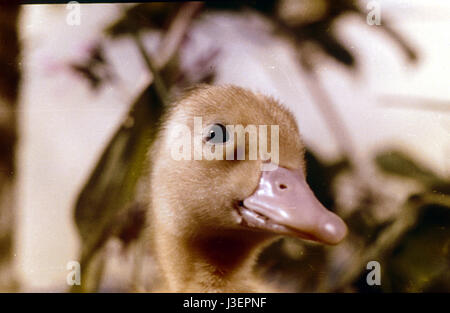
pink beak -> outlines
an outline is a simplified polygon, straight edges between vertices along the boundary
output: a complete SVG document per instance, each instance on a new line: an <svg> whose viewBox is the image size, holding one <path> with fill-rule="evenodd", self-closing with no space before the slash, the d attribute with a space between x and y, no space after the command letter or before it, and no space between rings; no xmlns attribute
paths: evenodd
<svg viewBox="0 0 450 313"><path fill-rule="evenodd" d="M263 171L258 186L254 193L243 201L243 205L239 209L241 215L246 225L250 227L286 235L296 236L305 239L312 240L328 244L336 244L343 240L347 233L347 228L345 222L338 216L325 208L317 199L307 183L304 175L301 170L290 170L279 166L278 168L272 171Z"/></svg>

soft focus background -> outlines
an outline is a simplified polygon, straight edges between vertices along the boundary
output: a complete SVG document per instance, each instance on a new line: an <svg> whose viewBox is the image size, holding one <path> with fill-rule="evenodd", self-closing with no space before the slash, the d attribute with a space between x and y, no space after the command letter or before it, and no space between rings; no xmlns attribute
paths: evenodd
<svg viewBox="0 0 450 313"><path fill-rule="evenodd" d="M134 5L112 4L85 4L80 7L80 25L68 25L67 16L71 11L64 5L22 5L19 26L22 54L19 67L22 78L18 109L17 206L13 263L21 291L66 291L67 263L84 255L82 219L74 222L74 209L83 210L83 202L77 200L103 152L120 126L126 124L126 113L152 81L152 74L139 47L142 42L147 53L160 68L159 74L174 91L197 82L232 83L275 96L295 113L302 134L311 152L309 157L313 185L329 207L345 217L353 232L341 247L324 248L287 239L276 243L261 257L259 271L269 279L283 282L295 291L449 291L450 99L450 2L437 0L374 1L381 7L381 25L367 25L366 16L370 11L366 1L270 1L274 7L258 5L186 7L190 4L150 4L133 11ZM120 236L111 235L103 241L103 277L92 290L135 290L130 280L139 250L123 251L123 246L134 244ZM161 44L170 33L171 23L190 14L192 18L177 52L177 62L164 62ZM383 278L381 287L364 286L365 265L370 259L381 262ZM152 267L145 269L146 276L151 277ZM325 280L322 273L332 273Z"/></svg>

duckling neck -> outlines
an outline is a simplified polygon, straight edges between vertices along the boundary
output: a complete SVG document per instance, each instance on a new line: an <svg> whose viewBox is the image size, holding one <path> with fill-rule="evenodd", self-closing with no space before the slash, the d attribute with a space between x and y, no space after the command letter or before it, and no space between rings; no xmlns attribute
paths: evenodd
<svg viewBox="0 0 450 313"><path fill-rule="evenodd" d="M270 241L268 234L240 231L212 233L207 232L191 237L167 236L161 236L157 242L160 247L166 247L163 251L159 250L159 256L169 289L175 292L249 292L260 291L255 279L252 275L252 269L258 254L262 247Z"/></svg>

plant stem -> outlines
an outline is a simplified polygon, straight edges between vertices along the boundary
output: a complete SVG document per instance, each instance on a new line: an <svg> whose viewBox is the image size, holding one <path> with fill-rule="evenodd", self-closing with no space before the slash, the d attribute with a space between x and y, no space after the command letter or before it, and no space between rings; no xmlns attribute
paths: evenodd
<svg viewBox="0 0 450 313"><path fill-rule="evenodd" d="M134 39L138 48L140 53L153 77L153 81L155 85L155 88L162 103L166 104L167 99L168 97L168 93L166 85L163 80L158 69L157 69L153 60L148 54L140 37L138 33L134 34Z"/></svg>

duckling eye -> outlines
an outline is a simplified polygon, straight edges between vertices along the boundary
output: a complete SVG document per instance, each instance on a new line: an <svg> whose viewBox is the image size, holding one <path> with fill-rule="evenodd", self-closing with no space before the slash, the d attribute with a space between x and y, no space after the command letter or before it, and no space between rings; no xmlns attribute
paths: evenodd
<svg viewBox="0 0 450 313"><path fill-rule="evenodd" d="M229 135L225 126L217 123L212 125L208 127L204 136L204 141L207 142L214 144L224 143L228 141L229 139Z"/></svg>

